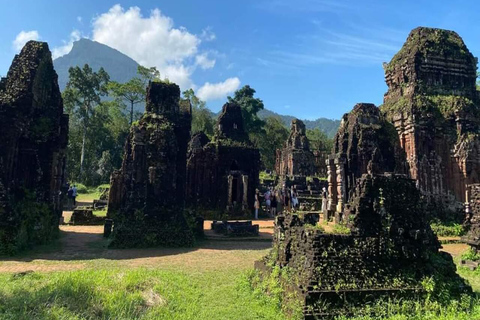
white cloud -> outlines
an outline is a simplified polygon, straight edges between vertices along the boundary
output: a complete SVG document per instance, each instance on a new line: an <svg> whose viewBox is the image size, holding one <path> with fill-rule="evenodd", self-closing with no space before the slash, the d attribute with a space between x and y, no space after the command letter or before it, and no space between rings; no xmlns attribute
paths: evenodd
<svg viewBox="0 0 480 320"><path fill-rule="evenodd" d="M30 31L22 31L18 34L13 42L13 47L17 52L21 50L26 43L31 40L39 40L40 36L37 30L34 30Z"/></svg>
<svg viewBox="0 0 480 320"><path fill-rule="evenodd" d="M73 30L70 35L70 39L67 41L63 40L64 46L54 47L52 50L52 58L55 59L69 53L71 50L73 46L73 42L78 41L81 37L81 32L77 30Z"/></svg>
<svg viewBox="0 0 480 320"><path fill-rule="evenodd" d="M240 85L240 80L236 77L232 78L229 78L223 82L212 84L208 82L198 89L197 95L200 99L205 101L216 100L224 98L238 89Z"/></svg>
<svg viewBox="0 0 480 320"><path fill-rule="evenodd" d="M206 27L208 28L203 29L201 34L200 37L202 40L207 41L212 41L216 39L216 37L215 33L212 32L211 27Z"/></svg>
<svg viewBox="0 0 480 320"><path fill-rule="evenodd" d="M82 19L83 20L81 16L77 16L77 21L80 23L82 23Z"/></svg>
<svg viewBox="0 0 480 320"><path fill-rule="evenodd" d="M214 59L209 59L207 53L202 53L204 54L200 54L195 57L195 61L196 65L198 65L204 70L212 68L215 66L216 60Z"/></svg>
<svg viewBox="0 0 480 320"><path fill-rule="evenodd" d="M126 10L119 5L115 5L107 12L100 15L93 20L93 40L100 42L116 49L131 57L140 64L149 67L156 66L161 73L162 77L167 77L172 81L180 85L181 89L187 89L192 84L190 77L195 67L191 61L197 54L201 39L197 36L189 32L183 27L175 28L172 19L164 15L157 9L152 10L149 17L144 17L138 7L132 7Z"/></svg>

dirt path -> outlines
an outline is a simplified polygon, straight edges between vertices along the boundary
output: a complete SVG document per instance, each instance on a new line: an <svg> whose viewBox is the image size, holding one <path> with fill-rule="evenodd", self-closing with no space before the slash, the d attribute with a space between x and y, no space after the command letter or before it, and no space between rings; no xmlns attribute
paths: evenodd
<svg viewBox="0 0 480 320"><path fill-rule="evenodd" d="M60 226L61 236L56 245L45 247L41 247L25 253L19 257L0 259L0 272L10 272L15 273L29 271L35 271L44 272L70 270L85 268L95 268L103 266L124 267L155 267L164 266L170 268L177 266L190 266L195 269L213 269L222 268L227 265L243 267L252 265L254 260L260 259L271 247L271 241L205 241L193 248L163 248L141 249L107 249L108 241L103 238L103 226Z"/></svg>
<svg viewBox="0 0 480 320"><path fill-rule="evenodd" d="M81 269L86 268L95 268L103 266L124 267L160 267L173 268L177 266L190 267L196 270L222 268L226 265L242 267L248 267L252 265L254 260L259 259L266 254L271 247L270 239L273 232L273 220L254 220L255 225L259 223L263 241L232 241L228 240L220 241L207 240L199 243L195 248L163 248L141 249L107 249L108 241L103 238L103 226L60 226L61 234L60 238L55 245L39 248L25 253L18 257L0 259L0 272L24 272L29 270L43 272ZM456 243L443 245L443 250L455 257L467 249L467 245ZM209 230L211 221L205 221L204 229Z"/></svg>

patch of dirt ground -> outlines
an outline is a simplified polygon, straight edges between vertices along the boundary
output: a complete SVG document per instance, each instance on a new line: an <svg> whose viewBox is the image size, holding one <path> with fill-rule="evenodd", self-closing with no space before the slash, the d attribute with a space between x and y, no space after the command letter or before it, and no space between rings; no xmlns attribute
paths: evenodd
<svg viewBox="0 0 480 320"><path fill-rule="evenodd" d="M40 247L16 257L0 259L0 272L16 273L30 271L42 272L63 271L105 266L118 267L141 267L190 268L194 270L214 270L229 267L242 269L251 267L254 261L263 257L271 247L271 241L273 230L273 220L256 220L254 223L260 225L261 237L257 240L206 240L199 243L195 248L162 248L140 249L107 249L108 241L103 238L103 226L74 226L64 225L60 226L61 235L57 243L50 246ZM442 250L456 257L468 248L465 244L456 243L452 244L444 244ZM209 230L211 221L205 221L204 229Z"/></svg>

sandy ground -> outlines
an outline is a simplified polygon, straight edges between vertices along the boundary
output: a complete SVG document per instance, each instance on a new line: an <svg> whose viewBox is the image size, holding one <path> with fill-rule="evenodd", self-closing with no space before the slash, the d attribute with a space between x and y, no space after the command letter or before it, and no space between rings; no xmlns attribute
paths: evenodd
<svg viewBox="0 0 480 320"><path fill-rule="evenodd" d="M107 249L108 241L102 237L103 226L70 226L64 225L60 227L61 235L57 243L50 246L37 248L14 258L5 258L0 260L0 272L10 272L14 273L28 271L48 272L55 271L72 270L86 268L95 268L103 266L116 267L158 267L173 268L177 266L190 267L197 270L223 268L227 265L242 267L242 268L252 266L254 261L263 257L271 246L271 241L273 230L273 220L255 220L254 222L260 226L261 237L247 241L233 241L226 239L222 241L214 240L207 240L200 242L195 248L166 248L144 249ZM443 245L443 251L447 252L453 256L457 256L467 249L467 245L455 243ZM207 235L212 221L205 221L205 228ZM330 224L324 228L331 228ZM67 217L70 212L64 213Z"/></svg>

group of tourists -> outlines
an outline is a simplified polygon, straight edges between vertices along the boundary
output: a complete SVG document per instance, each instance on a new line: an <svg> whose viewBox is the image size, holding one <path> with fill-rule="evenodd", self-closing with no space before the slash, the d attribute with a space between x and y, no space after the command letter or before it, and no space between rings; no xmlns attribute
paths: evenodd
<svg viewBox="0 0 480 320"><path fill-rule="evenodd" d="M283 211L289 212L298 210L299 205L298 194L295 186L289 188L284 185L283 188L275 189L270 187L263 195L267 216L272 218ZM254 208L255 215L255 219L258 219L258 214L261 204L261 194L257 188L255 195Z"/></svg>
<svg viewBox="0 0 480 320"><path fill-rule="evenodd" d="M289 212L294 212L299 209L299 205L298 194L295 186L289 188L284 185L282 189L275 189L270 187L263 195L267 215L271 218L275 217L278 213L282 213L282 211ZM258 219L258 215L261 204L261 194L257 188L255 195L254 207L255 217L256 221ZM321 197L322 204L321 209L323 213L327 210L328 196L327 189L324 187L322 188Z"/></svg>

